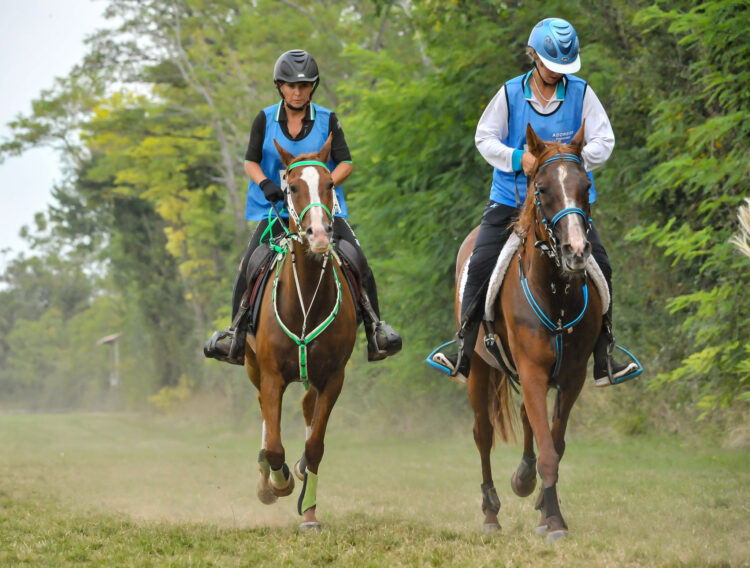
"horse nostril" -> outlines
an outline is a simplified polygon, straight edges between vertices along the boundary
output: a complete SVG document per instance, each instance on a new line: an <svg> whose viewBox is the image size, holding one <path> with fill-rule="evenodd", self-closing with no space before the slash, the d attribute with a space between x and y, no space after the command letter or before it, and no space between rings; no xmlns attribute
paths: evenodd
<svg viewBox="0 0 750 568"><path fill-rule="evenodd" d="M325 229L326 233L330 234L331 233L333 229L331 224L325 224Z"/></svg>
<svg viewBox="0 0 750 568"><path fill-rule="evenodd" d="M313 230L312 226L311 226L306 229L306 234L308 237L312 236L313 232Z"/></svg>
<svg viewBox="0 0 750 568"><path fill-rule="evenodd" d="M586 257L590 256L592 248L592 246L590 242L588 240L584 246L584 254Z"/></svg>

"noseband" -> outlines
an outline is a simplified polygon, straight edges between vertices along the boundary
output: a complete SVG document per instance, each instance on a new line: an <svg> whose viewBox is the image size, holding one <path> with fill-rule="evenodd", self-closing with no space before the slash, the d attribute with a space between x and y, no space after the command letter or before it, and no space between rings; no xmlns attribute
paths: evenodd
<svg viewBox="0 0 750 568"><path fill-rule="evenodd" d="M322 203L317 202L311 203L304 208L302 212L298 215L291 200L289 191L287 188L286 195L286 201L290 216L295 222L295 223L299 230L301 227L301 221L308 210L314 207L322 207L330 219L334 218L330 210ZM286 176L293 168L304 166L318 166L324 168L326 172L331 172L325 163L319 161L307 160L291 164L288 166ZM335 191L334 192L334 211L337 207L337 201Z"/></svg>
<svg viewBox="0 0 750 568"><path fill-rule="evenodd" d="M585 227L587 236L591 226L591 219L589 219L583 209L576 207L568 207L559 211L550 219L547 218L542 205L540 195L541 192L537 181L535 179L534 184L535 190L534 197L534 201L538 214L547 236L547 240L537 240L535 246L539 248L554 260L558 267L561 266L558 249L558 243L554 233L555 225L564 217L571 214L579 215L583 218ZM581 164L581 160L577 155L568 153L557 153L549 158L539 166L535 174L535 178L540 171L551 163L562 161L566 161Z"/></svg>

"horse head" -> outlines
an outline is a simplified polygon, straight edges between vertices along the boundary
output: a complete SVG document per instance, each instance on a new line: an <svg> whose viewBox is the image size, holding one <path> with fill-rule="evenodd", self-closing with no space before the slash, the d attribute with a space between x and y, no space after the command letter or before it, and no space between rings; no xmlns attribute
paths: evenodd
<svg viewBox="0 0 750 568"><path fill-rule="evenodd" d="M335 193L333 180L326 163L329 158L331 146L331 135L317 153L306 154L295 157L273 140L286 170L285 178L287 183L286 201L290 216L293 231L304 236L311 252L318 254L326 253L330 249L332 238L332 226L335 203Z"/></svg>
<svg viewBox="0 0 750 568"><path fill-rule="evenodd" d="M542 141L528 124L526 136L529 150L536 158L536 165L528 180L527 202L529 206L524 211L528 229L533 222L536 238L543 243L547 242L547 249L566 275L574 276L583 274L591 251L591 245L587 237L590 216L589 197L590 181L583 166L581 154L584 142L584 123L569 144ZM543 234L536 233L540 225Z"/></svg>

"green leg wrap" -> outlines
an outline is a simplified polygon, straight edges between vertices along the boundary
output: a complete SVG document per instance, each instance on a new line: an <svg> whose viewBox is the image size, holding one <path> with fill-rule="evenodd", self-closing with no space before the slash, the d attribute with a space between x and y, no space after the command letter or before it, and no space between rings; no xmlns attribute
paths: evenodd
<svg viewBox="0 0 750 568"><path fill-rule="evenodd" d="M298 513L301 515L309 509L316 506L316 499L318 475L306 469L305 471L303 487L298 502Z"/></svg>
<svg viewBox="0 0 750 568"><path fill-rule="evenodd" d="M282 467L278 470L270 469L270 477L274 486L278 487L282 487L286 485L289 479L290 473L288 467L284 463Z"/></svg>

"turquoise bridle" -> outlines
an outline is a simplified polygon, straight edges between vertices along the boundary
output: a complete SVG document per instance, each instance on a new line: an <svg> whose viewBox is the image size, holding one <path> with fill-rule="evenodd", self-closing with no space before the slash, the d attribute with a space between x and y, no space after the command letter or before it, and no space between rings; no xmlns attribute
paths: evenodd
<svg viewBox="0 0 750 568"><path fill-rule="evenodd" d="M563 355L563 333L571 328L583 318L588 306L588 291L585 275L582 287L582 291L584 304L578 316L565 323L562 318L563 314L555 321L546 315L534 297L523 269L521 256L519 252L519 275L524 296L532 310L542 324L555 337L555 362L550 379L554 380L560 371ZM556 265L560 268L561 264L558 252L557 240L554 235L554 228L561 219L570 214L576 214L582 217L588 233L591 226L591 222L584 210L578 207L568 207L561 210L548 220L541 203L540 195L541 191L537 181L535 181L535 205L546 231L550 246L538 240L535 246L539 248L555 261ZM562 161L567 161L581 164L581 158L575 154L563 153L558 153L549 158L538 167L537 173L551 163Z"/></svg>
<svg viewBox="0 0 750 568"><path fill-rule="evenodd" d="M558 253L557 239L554 235L554 230L558 222L566 216L572 214L580 215L583 219L587 235L590 229L592 220L587 215L583 209L578 207L568 207L559 211L549 220L543 208L540 195L541 191L538 182L534 180L534 189L535 187L534 200L535 206L541 218L541 222L545 229L551 247L542 248L549 256L553 258L558 266L560 266L560 261ZM537 173L550 164L561 161L566 161L581 164L581 158L575 154L565 153L558 153L549 158L538 167Z"/></svg>

